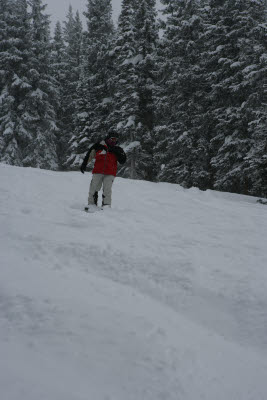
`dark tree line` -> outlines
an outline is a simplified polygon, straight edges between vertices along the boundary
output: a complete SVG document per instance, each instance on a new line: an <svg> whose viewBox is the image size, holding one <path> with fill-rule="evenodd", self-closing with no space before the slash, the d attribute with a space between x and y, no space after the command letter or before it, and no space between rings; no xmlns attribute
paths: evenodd
<svg viewBox="0 0 267 400"><path fill-rule="evenodd" d="M128 156L128 161L119 172L121 176L154 181L166 181L180 184L186 187L196 186L204 190L209 188L267 197L267 57L266 0L161 0L164 9L162 21L158 19L155 0L123 0L117 27L113 25L111 0L86 0L86 30L82 25L79 14L70 9L62 26L58 21L52 38L50 32L50 24L42 0L0 0L0 161L8 164L53 169L74 169L78 167L88 147L113 128L120 134L120 142Z"/></svg>

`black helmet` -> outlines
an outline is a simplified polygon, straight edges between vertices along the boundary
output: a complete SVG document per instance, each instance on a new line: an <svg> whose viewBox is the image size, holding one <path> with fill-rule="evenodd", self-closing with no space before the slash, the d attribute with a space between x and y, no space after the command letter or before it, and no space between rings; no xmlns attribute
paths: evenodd
<svg viewBox="0 0 267 400"><path fill-rule="evenodd" d="M114 137L118 138L118 133L115 129L111 129L108 131L107 138Z"/></svg>
<svg viewBox="0 0 267 400"><path fill-rule="evenodd" d="M119 135L118 134L114 129L110 129L107 136L106 135L105 141L111 141L115 143L113 144L117 144L119 139Z"/></svg>

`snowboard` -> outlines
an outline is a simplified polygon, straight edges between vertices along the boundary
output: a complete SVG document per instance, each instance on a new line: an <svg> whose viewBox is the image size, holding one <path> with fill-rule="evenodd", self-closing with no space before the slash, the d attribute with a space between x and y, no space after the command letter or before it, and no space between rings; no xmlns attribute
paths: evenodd
<svg viewBox="0 0 267 400"><path fill-rule="evenodd" d="M85 212L89 213L93 213L103 210L103 207L95 206L85 206L84 209Z"/></svg>

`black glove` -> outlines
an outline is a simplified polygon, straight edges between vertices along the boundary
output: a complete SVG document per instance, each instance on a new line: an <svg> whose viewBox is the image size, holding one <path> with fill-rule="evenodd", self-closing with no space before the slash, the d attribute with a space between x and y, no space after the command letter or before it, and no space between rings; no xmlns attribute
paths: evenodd
<svg viewBox="0 0 267 400"><path fill-rule="evenodd" d="M119 155L121 153L122 149L118 146L112 146L114 147L109 147L109 152L116 154L114 155Z"/></svg>
<svg viewBox="0 0 267 400"><path fill-rule="evenodd" d="M108 150L105 148L107 147L101 144L98 144L97 147L97 151L102 150L106 150L104 151Z"/></svg>
<svg viewBox="0 0 267 400"><path fill-rule="evenodd" d="M114 153L114 148L110 146L108 146L108 152L110 153Z"/></svg>
<svg viewBox="0 0 267 400"><path fill-rule="evenodd" d="M114 147L109 147L108 151L115 154L119 163L122 164L124 164L126 161L126 156L124 151L121 147L117 146L112 146Z"/></svg>
<svg viewBox="0 0 267 400"><path fill-rule="evenodd" d="M80 168L80 170L84 175L84 173L86 169L86 165L84 164L82 164Z"/></svg>

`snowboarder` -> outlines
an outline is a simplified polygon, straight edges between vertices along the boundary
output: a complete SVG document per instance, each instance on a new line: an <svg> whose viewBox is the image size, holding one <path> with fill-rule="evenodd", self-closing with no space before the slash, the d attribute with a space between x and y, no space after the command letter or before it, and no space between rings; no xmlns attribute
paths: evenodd
<svg viewBox="0 0 267 400"><path fill-rule="evenodd" d="M86 169L87 164L94 159L95 159L94 167L92 172L93 176L90 185L88 201L88 207L84 207L86 211L93 211L97 208L98 200L98 192L103 185L102 206L111 206L112 185L117 173L117 163L124 164L126 161L126 155L123 149L117 145L118 143L118 135L112 130L105 139L94 144L89 150L86 155L80 168L81 172L84 173Z"/></svg>

